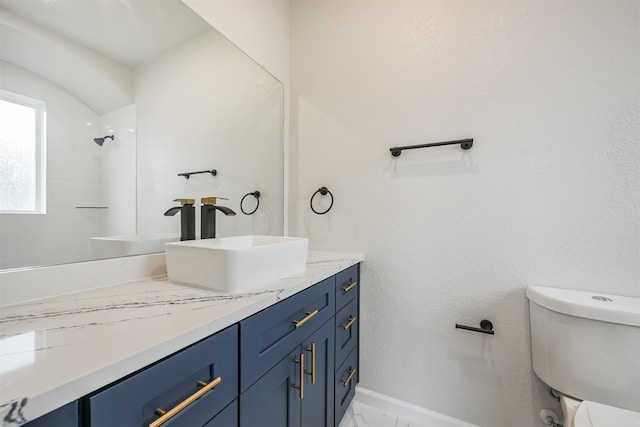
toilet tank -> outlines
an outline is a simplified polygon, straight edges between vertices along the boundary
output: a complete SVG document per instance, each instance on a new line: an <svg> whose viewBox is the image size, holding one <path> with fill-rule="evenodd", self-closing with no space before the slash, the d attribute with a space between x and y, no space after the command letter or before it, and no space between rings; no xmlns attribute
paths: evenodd
<svg viewBox="0 0 640 427"><path fill-rule="evenodd" d="M529 301L531 328L532 362L534 372L545 383L563 394L583 400L588 400L640 412L640 298L629 297L543 287L529 287L526 292Z"/></svg>

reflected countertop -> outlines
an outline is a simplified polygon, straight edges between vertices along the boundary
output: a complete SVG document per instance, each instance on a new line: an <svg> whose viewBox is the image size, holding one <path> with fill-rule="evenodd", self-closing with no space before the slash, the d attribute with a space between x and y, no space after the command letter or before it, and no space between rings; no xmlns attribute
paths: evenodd
<svg viewBox="0 0 640 427"><path fill-rule="evenodd" d="M310 251L305 271L299 275L271 282L260 288L231 295L169 282L166 276L121 284L9 306L2 307L0 314L0 414L4 425L16 426L45 414L144 367L282 300L363 260L363 255Z"/></svg>

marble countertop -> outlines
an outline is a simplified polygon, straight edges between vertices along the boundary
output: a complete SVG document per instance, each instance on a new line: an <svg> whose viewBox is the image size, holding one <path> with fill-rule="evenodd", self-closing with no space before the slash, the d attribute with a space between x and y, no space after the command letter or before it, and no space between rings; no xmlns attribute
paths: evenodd
<svg viewBox="0 0 640 427"><path fill-rule="evenodd" d="M363 260L362 255L310 251L305 272L295 276L271 282L251 291L230 295L170 282L166 276L120 284L3 307L0 313L0 414L4 425L17 426L45 414L146 366L235 323Z"/></svg>

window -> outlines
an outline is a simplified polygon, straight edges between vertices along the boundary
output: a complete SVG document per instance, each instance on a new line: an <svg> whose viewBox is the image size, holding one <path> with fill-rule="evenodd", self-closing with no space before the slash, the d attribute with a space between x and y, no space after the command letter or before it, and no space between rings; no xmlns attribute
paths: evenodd
<svg viewBox="0 0 640 427"><path fill-rule="evenodd" d="M44 102L6 91L0 89L0 213L46 213L45 162L45 124L46 106Z"/></svg>

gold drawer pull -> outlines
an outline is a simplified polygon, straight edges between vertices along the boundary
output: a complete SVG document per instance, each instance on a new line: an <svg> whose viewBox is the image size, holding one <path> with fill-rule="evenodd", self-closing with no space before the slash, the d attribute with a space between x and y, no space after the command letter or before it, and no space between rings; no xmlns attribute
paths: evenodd
<svg viewBox="0 0 640 427"><path fill-rule="evenodd" d="M304 353L300 353L300 359L294 359L294 363L299 364L300 364L300 385L294 384L293 387L299 390L299 393L300 399L304 399Z"/></svg>
<svg viewBox="0 0 640 427"><path fill-rule="evenodd" d="M218 377L209 383L199 381L198 384L202 388L177 405L169 411L165 411L159 408L155 410L156 414L161 415L158 419L150 423L148 427L158 427L168 421L173 417L216 386L222 382L221 377Z"/></svg>
<svg viewBox="0 0 640 427"><path fill-rule="evenodd" d="M316 364L316 344L317 343L313 342L310 348L308 346L305 350L311 352L312 362L311 371L305 371L305 374L310 375L312 379L312 384L315 384L316 380L316 372L315 368Z"/></svg>
<svg viewBox="0 0 640 427"><path fill-rule="evenodd" d="M319 312L317 309L313 311L304 313L308 316L300 320L293 320L293 322L295 326L295 328L297 328L301 326L309 320Z"/></svg>
<svg viewBox="0 0 640 427"><path fill-rule="evenodd" d="M357 319L357 317L355 316L350 316L348 320L348 323L342 325L343 329L346 330L350 328Z"/></svg>
<svg viewBox="0 0 640 427"><path fill-rule="evenodd" d="M343 287L342 288L343 292L345 293L349 291L359 284L355 281L350 283L347 286Z"/></svg>
<svg viewBox="0 0 640 427"><path fill-rule="evenodd" d="M349 374L346 380L341 380L345 388L346 387L347 387L356 372L357 369L354 368L349 370Z"/></svg>

